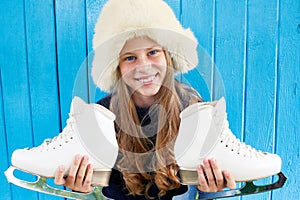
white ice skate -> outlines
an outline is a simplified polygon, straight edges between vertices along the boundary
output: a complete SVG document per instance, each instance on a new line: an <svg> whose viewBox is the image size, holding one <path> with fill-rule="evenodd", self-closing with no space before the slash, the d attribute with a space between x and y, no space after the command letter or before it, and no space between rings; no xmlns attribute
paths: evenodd
<svg viewBox="0 0 300 200"><path fill-rule="evenodd" d="M183 184L194 185L198 185L197 173L196 169L199 164L203 164L204 158L212 158L216 159L219 165L222 170L227 170L232 174L236 181L247 182L245 186L238 190L233 190L216 193L211 193L206 197L210 199L231 196L250 194L261 192L282 187L286 179L282 173L280 173L281 167L281 159L278 155L264 152L255 149L249 145L245 144L235 137L229 128L229 124L227 119L225 98L221 98L220 100L209 103L198 103L190 106L180 113L181 121L178 136L175 143L174 151L177 162L180 168L182 181ZM255 186L252 181L263 178L278 174L279 180L273 184L265 186Z"/></svg>
<svg viewBox="0 0 300 200"><path fill-rule="evenodd" d="M71 109L67 125L60 134L52 139L46 139L39 147L20 149L14 151L11 159L12 165L5 173L9 182L25 188L41 192L69 198L80 199L102 199L101 194L101 189L96 187L96 190L89 194L82 194L51 187L46 182L46 178L53 178L59 165L63 165L69 167L72 163L76 154L89 155L89 161L92 165L94 169L92 183L93 185L102 186L108 185L111 169L114 165L118 154L118 147L115 135L114 123L115 115L103 106L96 104L88 104L78 97L76 97L72 100ZM40 178L35 182L29 182L16 178L13 173L16 169L36 175Z"/></svg>

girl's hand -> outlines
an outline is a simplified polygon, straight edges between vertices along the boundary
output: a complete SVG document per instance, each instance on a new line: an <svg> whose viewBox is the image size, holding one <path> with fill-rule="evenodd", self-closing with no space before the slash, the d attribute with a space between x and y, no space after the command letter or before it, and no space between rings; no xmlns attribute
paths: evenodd
<svg viewBox="0 0 300 200"><path fill-rule="evenodd" d="M90 163L88 165L89 157L87 156L76 155L73 163L71 166L67 177L64 177L65 170L65 166L59 166L56 172L54 182L57 185L63 185L76 192L88 193L93 191L93 187L91 186L91 182L93 173L93 169Z"/></svg>
<svg viewBox="0 0 300 200"><path fill-rule="evenodd" d="M206 159L203 161L204 165L199 165L197 170L198 174L198 179L199 183L197 187L200 191L205 192L217 192L222 190L225 188L235 189L236 185L235 180L228 171L221 171L215 159Z"/></svg>

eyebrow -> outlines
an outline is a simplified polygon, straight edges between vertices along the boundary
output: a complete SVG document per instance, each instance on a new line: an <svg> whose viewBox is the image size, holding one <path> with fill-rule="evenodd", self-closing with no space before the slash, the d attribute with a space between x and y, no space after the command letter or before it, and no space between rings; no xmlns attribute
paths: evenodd
<svg viewBox="0 0 300 200"><path fill-rule="evenodd" d="M137 48L131 51L127 52L126 52L118 56L122 57L127 55L128 53L128 55L133 54L134 54L133 51L140 50L140 49L144 49L145 48ZM145 49L147 51L153 49L162 49L163 51L163 47L156 45L146 48Z"/></svg>

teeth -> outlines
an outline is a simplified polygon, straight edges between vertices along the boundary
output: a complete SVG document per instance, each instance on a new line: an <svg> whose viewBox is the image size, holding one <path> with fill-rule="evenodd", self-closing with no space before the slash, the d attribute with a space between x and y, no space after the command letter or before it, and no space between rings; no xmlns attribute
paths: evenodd
<svg viewBox="0 0 300 200"><path fill-rule="evenodd" d="M145 79L139 79L140 82L145 83L149 82L154 80L156 76L152 76L150 77L149 77Z"/></svg>

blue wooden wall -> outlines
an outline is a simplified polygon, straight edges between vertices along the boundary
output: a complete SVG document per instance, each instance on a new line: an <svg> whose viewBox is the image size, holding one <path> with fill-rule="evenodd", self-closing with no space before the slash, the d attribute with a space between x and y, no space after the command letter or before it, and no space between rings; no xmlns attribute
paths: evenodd
<svg viewBox="0 0 300 200"><path fill-rule="evenodd" d="M222 96L226 96L230 127L237 136L258 149L277 153L282 157L283 163L282 171L289 177L285 187L276 191L241 198L245 199L299 199L300 183L300 170L299 161L300 143L299 139L300 125L300 0L168 0L167 2L172 8L185 27L191 27L199 41L199 51L200 63L196 70L178 78L193 85L206 100L216 99ZM85 59L90 55L94 24L105 0L0 0L0 150L0 200L37 199L60 199L55 197L30 191L8 184L2 172L10 165L10 157L13 150L22 147L39 145L44 139L57 135L65 125L72 96L77 95L93 103L102 93L96 91L89 75L90 59Z"/></svg>

